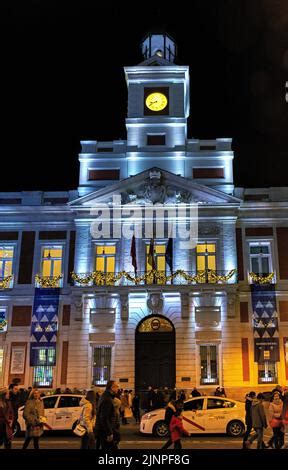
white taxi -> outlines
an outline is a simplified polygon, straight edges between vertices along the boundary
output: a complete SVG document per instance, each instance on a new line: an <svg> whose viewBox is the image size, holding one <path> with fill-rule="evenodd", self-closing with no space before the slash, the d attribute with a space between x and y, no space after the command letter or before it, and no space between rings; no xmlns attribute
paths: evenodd
<svg viewBox="0 0 288 470"><path fill-rule="evenodd" d="M217 433L225 433L230 436L237 437L241 436L245 430L245 403L225 398L213 396L204 396L188 399L184 404L182 415L183 421L183 425L188 432L194 434ZM150 411L142 416L140 424L140 433L153 434L158 437L165 437L168 433L168 428L165 422L165 408Z"/></svg>
<svg viewBox="0 0 288 470"><path fill-rule="evenodd" d="M47 420L47 424L54 430L72 430L75 426L80 415L82 408L80 402L84 395L66 394L57 395L49 395L42 398L44 404L45 416ZM18 417L17 432L24 431L26 430L25 419L24 421L23 415L24 405L18 409ZM44 427L46 431L50 428Z"/></svg>

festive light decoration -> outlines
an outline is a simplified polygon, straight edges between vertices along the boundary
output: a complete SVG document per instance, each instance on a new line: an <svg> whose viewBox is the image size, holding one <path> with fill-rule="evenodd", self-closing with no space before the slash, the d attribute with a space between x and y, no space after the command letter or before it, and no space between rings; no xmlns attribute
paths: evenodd
<svg viewBox="0 0 288 470"><path fill-rule="evenodd" d="M207 270L199 271L197 274L191 275L182 270L176 270L172 275L167 275L162 271L152 270L139 276L133 276L129 273L125 271L122 271L116 274L97 271L84 275L78 275L74 272L71 273L71 278L77 283L83 286L94 285L112 285L124 278L138 286L141 282L148 284L165 284L170 281L174 280L178 276L191 283L203 283L210 282L214 283L221 282L226 282L236 273L236 269L231 270L227 275L218 275L216 271L208 269Z"/></svg>
<svg viewBox="0 0 288 470"><path fill-rule="evenodd" d="M4 289L9 288L9 285L13 278L13 275L8 275L10 276L4 277L4 278L0 280L0 289Z"/></svg>
<svg viewBox="0 0 288 470"><path fill-rule="evenodd" d="M49 277L43 277L38 274L35 277L35 279L36 283L40 285L40 287L47 288L55 287L59 287L59 282L62 277L63 277L62 274L57 276Z"/></svg>
<svg viewBox="0 0 288 470"><path fill-rule="evenodd" d="M5 330L7 323L8 323L7 320L3 319L5 320L0 320L0 332Z"/></svg>
<svg viewBox="0 0 288 470"><path fill-rule="evenodd" d="M265 284L271 283L274 277L274 272L270 273L269 274L265 276L261 276L253 272L250 272L249 275L252 279L254 283Z"/></svg>

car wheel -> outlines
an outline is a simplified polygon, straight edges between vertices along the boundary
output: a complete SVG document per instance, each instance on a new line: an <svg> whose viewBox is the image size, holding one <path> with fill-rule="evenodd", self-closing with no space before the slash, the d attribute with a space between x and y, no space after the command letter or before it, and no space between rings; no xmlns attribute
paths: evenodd
<svg viewBox="0 0 288 470"><path fill-rule="evenodd" d="M165 421L159 421L154 425L153 430L153 432L154 436L159 437L165 437L167 436L169 431L168 428L167 423L166 425Z"/></svg>
<svg viewBox="0 0 288 470"><path fill-rule="evenodd" d="M234 437L238 437L242 436L245 430L245 426L244 425L241 421L235 420L232 421L228 423L226 431L229 436Z"/></svg>

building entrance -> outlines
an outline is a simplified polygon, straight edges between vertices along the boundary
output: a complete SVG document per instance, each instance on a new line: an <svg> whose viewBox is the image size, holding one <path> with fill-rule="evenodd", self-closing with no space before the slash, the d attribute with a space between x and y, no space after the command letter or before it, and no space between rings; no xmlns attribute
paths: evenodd
<svg viewBox="0 0 288 470"><path fill-rule="evenodd" d="M158 315L153 315L146 318L139 323L136 330L135 345L135 390L142 392L150 386L157 388L167 387L172 390L175 386L175 330L173 324L165 317Z"/></svg>

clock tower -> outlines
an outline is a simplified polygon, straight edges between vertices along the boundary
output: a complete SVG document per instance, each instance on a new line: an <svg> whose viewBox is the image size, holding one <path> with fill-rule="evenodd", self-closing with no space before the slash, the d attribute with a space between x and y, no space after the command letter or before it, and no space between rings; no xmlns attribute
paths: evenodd
<svg viewBox="0 0 288 470"><path fill-rule="evenodd" d="M176 46L174 41L168 34L148 34L142 42L142 52L145 60L138 65L124 68L125 72L128 90L128 109L126 122L127 134L127 176L135 174L155 165L155 161L162 168L177 174L185 175L185 155L187 135L187 119L189 115L189 67L176 65L174 61L176 57Z"/></svg>

